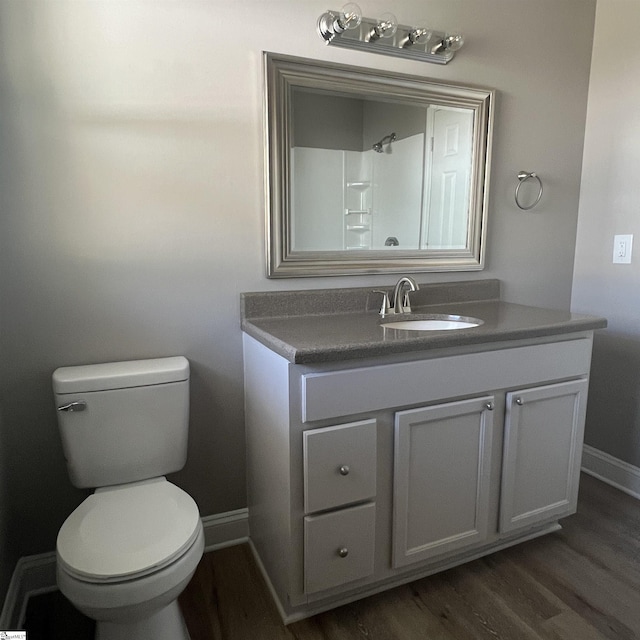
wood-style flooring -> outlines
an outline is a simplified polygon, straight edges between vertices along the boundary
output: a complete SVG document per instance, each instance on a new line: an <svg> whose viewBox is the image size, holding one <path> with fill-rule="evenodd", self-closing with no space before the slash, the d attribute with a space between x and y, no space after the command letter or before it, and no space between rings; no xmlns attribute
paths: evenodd
<svg viewBox="0 0 640 640"><path fill-rule="evenodd" d="M193 640L262 640L281 639L314 640L565 640L640 639L640 502L586 475L582 477L578 513L562 521L563 530L473 562L284 627L246 544L206 554L180 601Z"/></svg>

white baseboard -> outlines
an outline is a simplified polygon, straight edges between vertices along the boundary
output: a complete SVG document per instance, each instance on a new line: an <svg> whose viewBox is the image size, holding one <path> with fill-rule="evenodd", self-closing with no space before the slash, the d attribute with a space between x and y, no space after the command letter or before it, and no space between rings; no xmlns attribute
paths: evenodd
<svg viewBox="0 0 640 640"><path fill-rule="evenodd" d="M0 630L16 630L22 627L29 597L56 590L56 559L55 552L21 557L16 564L7 592L0 617ZM246 508L202 518L205 538L205 552L243 543L248 540L248 511Z"/></svg>
<svg viewBox="0 0 640 640"><path fill-rule="evenodd" d="M593 476L614 487L632 496L637 499L640 499L640 468L623 461L602 451L588 445L584 445L583 449L582 464L582 470L586 473Z"/></svg>
<svg viewBox="0 0 640 640"><path fill-rule="evenodd" d="M7 592L0 617L0 630L16 630L21 628L26 610L26 604L29 596L54 590L56 589L56 579L55 570L56 566L55 552L21 557L16 564Z"/></svg>
<svg viewBox="0 0 640 640"><path fill-rule="evenodd" d="M248 508L244 508L224 513L207 516L202 518L205 536L205 553L214 550L247 542L249 537L248 512Z"/></svg>

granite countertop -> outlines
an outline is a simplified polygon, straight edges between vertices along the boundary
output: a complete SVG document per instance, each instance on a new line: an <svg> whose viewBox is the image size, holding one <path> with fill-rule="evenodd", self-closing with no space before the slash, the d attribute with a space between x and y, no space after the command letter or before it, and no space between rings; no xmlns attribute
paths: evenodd
<svg viewBox="0 0 640 640"><path fill-rule="evenodd" d="M292 363L311 364L478 344L501 341L528 339L597 329L607 327L605 318L504 302L499 299L499 280L483 280L442 284L420 284L420 291L411 294L412 314L405 316L388 316L383 320L376 311L381 299L380 294L372 294L372 288L249 293L242 294L242 330ZM381 324L432 313L468 316L484 320L480 326L452 331L409 331L382 327ZM330 312L341 308L341 313Z"/></svg>

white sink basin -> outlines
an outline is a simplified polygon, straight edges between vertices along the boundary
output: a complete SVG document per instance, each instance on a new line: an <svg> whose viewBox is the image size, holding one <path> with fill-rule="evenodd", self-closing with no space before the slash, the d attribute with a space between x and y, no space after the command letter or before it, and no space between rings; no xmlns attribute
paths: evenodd
<svg viewBox="0 0 640 640"><path fill-rule="evenodd" d="M466 329L476 327L484 323L482 320L475 318L450 315L435 315L428 317L422 316L419 318L381 323L381 326L387 329L422 331L444 331Z"/></svg>

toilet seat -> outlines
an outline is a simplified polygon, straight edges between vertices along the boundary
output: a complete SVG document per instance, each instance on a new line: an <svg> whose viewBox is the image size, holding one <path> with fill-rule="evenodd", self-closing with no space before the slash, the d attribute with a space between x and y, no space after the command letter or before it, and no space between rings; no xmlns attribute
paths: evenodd
<svg viewBox="0 0 640 640"><path fill-rule="evenodd" d="M57 541L57 556L62 568L75 578L89 582L119 582L136 579L162 569L184 554L194 544L200 529L200 518L196 503L188 494L162 477L134 483L99 489L85 500L67 519L60 530Z"/></svg>

